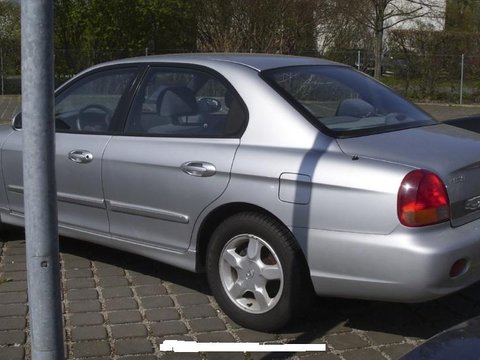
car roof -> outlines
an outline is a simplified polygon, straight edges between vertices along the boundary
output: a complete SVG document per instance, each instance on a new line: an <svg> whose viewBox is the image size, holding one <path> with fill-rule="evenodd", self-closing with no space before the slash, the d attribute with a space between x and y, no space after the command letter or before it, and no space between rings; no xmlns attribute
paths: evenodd
<svg viewBox="0 0 480 360"><path fill-rule="evenodd" d="M317 58L285 55L271 54L228 53L185 53L183 54L158 55L130 58L117 60L102 64L99 66L138 63L144 62L153 63L168 63L172 62L203 65L215 67L215 63L226 62L248 67L260 71L269 69L293 66L310 65L342 65L333 61Z"/></svg>

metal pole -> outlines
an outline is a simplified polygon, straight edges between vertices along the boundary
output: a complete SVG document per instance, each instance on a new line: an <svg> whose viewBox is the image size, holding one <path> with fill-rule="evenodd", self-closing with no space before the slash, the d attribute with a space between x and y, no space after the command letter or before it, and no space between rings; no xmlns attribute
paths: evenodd
<svg viewBox="0 0 480 360"><path fill-rule="evenodd" d="M0 48L0 63L1 81L1 94L4 95L4 70L3 53L3 48Z"/></svg>
<svg viewBox="0 0 480 360"><path fill-rule="evenodd" d="M463 91L464 73L464 54L462 54L461 59L461 71L460 88L460 104L463 104Z"/></svg>
<svg viewBox="0 0 480 360"><path fill-rule="evenodd" d="M361 52L362 51L358 50L357 55L357 67L360 72L361 67L361 63L360 65L361 59Z"/></svg>
<svg viewBox="0 0 480 360"><path fill-rule="evenodd" d="M32 360L49 359L64 359L58 239L55 172L54 115L53 36L53 0L22 0L21 8L22 68L23 175L24 179L25 219L28 287Z"/></svg>
<svg viewBox="0 0 480 360"><path fill-rule="evenodd" d="M148 56L148 47L146 47L145 50L145 56Z"/></svg>

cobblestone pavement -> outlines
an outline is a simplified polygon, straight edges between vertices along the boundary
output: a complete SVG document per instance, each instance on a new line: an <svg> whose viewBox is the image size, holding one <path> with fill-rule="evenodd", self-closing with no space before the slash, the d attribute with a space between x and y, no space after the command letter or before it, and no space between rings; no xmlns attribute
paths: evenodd
<svg viewBox="0 0 480 360"><path fill-rule="evenodd" d="M137 256L68 238L61 238L61 264L66 352L68 359L230 359L359 359L396 359L426 339L442 330L480 314L480 285L475 285L456 294L431 302L420 304L401 304L339 299L318 298L308 317L281 332L273 334L252 331L238 326L221 312L209 292L204 276L180 270ZM29 359L29 346L24 235L22 229L11 229L0 239L0 360ZM201 341L300 343L327 343L327 353L284 354L274 353L229 354L215 353L188 354L160 353L159 346L164 339L194 340Z"/></svg>

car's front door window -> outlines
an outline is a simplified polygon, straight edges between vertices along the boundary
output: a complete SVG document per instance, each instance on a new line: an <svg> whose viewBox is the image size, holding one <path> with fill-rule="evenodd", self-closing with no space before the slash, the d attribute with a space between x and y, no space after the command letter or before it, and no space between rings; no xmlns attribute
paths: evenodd
<svg viewBox="0 0 480 360"><path fill-rule="evenodd" d="M112 69L100 72L93 73L78 81L57 96L55 110L56 127L57 131L66 132L93 133L108 133L112 128L117 109L121 100L134 78L136 72L135 68L124 68L120 69Z"/></svg>

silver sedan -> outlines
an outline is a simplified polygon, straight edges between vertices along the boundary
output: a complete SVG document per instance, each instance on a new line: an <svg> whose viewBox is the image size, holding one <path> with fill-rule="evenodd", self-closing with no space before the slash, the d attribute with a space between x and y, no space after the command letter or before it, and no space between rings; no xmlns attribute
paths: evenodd
<svg viewBox="0 0 480 360"><path fill-rule="evenodd" d="M319 59L269 55L187 54L129 59L98 65L76 76L56 91L56 164L59 228L61 234L136 253L191 271L205 271L213 294L222 308L235 322L259 330L279 329L306 310L311 294L406 302L426 301L458 290L480 280L480 135L435 121L430 116L383 85L349 67ZM17 115L12 126L0 129L1 159L0 213L3 224L24 225L21 115Z"/></svg>

